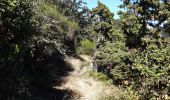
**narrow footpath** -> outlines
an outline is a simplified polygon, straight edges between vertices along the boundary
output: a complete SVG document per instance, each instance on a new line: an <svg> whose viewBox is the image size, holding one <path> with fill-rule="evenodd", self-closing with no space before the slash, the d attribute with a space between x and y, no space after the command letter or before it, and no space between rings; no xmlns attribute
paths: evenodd
<svg viewBox="0 0 170 100"><path fill-rule="evenodd" d="M63 85L59 87L54 87L57 89L68 90L72 92L69 95L71 95L71 99L69 99L70 100L100 100L101 96L105 95L116 95L115 92L120 90L114 86L112 90L112 87L103 84L105 83L98 81L92 77L85 77L84 74L89 71L91 70L89 66L92 60L93 59L89 56L85 55L82 55L80 56L81 60L76 58L69 58L65 60L72 65L74 69L74 71L69 74L70 75L66 77L67 82L63 84ZM68 94L66 94L63 98L63 100L69 100L68 99Z"/></svg>

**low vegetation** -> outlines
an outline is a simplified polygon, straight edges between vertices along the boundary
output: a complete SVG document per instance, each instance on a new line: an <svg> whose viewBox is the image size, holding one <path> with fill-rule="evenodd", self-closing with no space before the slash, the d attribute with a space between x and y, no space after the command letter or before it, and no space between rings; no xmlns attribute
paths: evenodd
<svg viewBox="0 0 170 100"><path fill-rule="evenodd" d="M80 58L83 61L79 55L80 54L90 55L92 58L91 65L94 65L96 72L91 71L86 73L88 76L92 76L96 79L102 81L110 86L116 86L125 91L123 92L113 91L120 93L118 100L158 100L156 99L165 100L170 99L170 27L170 0L121 0L122 4L118 7L122 9L127 9L119 12L119 19L114 19L112 14L105 4L98 1L98 6L92 10L88 9L83 1L79 0L0 0L0 88L0 99L5 100L58 100L63 99L64 92L68 90L58 90L53 88L56 86L61 86L65 81L65 77L74 69L65 60L65 58L74 57ZM110 95L102 95L101 100L112 100L113 98L118 99ZM82 67L87 64L85 63Z"/></svg>

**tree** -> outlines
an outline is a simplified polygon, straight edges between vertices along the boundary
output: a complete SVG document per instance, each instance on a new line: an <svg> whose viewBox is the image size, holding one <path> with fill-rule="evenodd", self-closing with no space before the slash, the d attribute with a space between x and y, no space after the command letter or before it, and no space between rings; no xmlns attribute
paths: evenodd
<svg viewBox="0 0 170 100"><path fill-rule="evenodd" d="M162 32L166 29L165 26L168 26L169 14L169 7L168 9L169 4L167 1L155 0L124 0L123 5L120 6L126 10L120 13L121 14L120 18L122 30L118 29L112 24L112 31L111 29L112 35L111 40L106 40L106 42L97 50L95 60L98 65L99 70L107 75L112 79L114 84L123 86L126 88L130 88L138 94L140 99L165 99L166 96L169 96L169 66L170 58L169 60L170 53L168 52L170 48L169 47L168 37L164 37ZM120 31L113 31L118 30Z"/></svg>
<svg viewBox="0 0 170 100"><path fill-rule="evenodd" d="M164 24L165 20L166 22L169 15L169 11L167 7L169 5L167 0L154 0L150 1L144 0L123 0L124 4L120 6L122 7L120 8L125 8L126 10L126 12L122 12L122 17L121 15L123 27L124 32L127 36L127 46L131 47L130 48L136 47L140 47L143 45L145 48L145 44L144 41L141 40L142 38L148 35L154 38L159 38L160 36L161 29Z"/></svg>
<svg viewBox="0 0 170 100"><path fill-rule="evenodd" d="M170 60L168 56L170 55L168 52L169 50L169 45L167 41L165 41L169 39L166 37L162 37L162 30L167 24L168 19L169 15L169 8L166 7L170 5L169 4L167 0L154 0L150 1L146 0L124 0L124 2L122 6L120 6L126 9L126 11L125 12L121 12L122 28L127 37L126 45L130 48L131 57L127 58L130 62L126 63L129 68L129 70L124 71L129 73L127 74L131 76L130 77L129 76L128 81L130 85L134 86L133 88L140 94L142 94L141 98L163 98L164 96L169 94L169 88L167 79L169 79L168 71L169 67L169 60ZM118 79L121 80L127 77L123 75L123 78ZM120 69L124 69L120 67L119 71L122 72ZM164 77L167 76L167 78Z"/></svg>
<svg viewBox="0 0 170 100"><path fill-rule="evenodd" d="M64 50L63 40L64 32L61 30L65 28L64 24L65 25L71 27L73 26L74 22L69 21L66 17L61 15L62 14L57 14L57 9L53 8L55 6L50 3L47 4L42 1L20 0L2 0L0 3L0 18L1 23L0 28L0 71L0 99L5 100L34 100L45 98L41 96L46 94L46 98L55 100L57 96L57 89L54 94L54 86L59 85L63 82L63 77L67 75L67 72L72 70L64 60L64 56L63 54ZM64 18L59 21L60 24L57 23L58 21L57 18ZM40 8L39 2L43 3Z"/></svg>
<svg viewBox="0 0 170 100"><path fill-rule="evenodd" d="M98 1L98 5L97 7L93 9L93 15L95 20L96 18L96 25L95 23L94 28L98 35L98 39L99 37L101 42L102 41L105 39L111 39L112 27L113 19L113 15L107 7L102 3Z"/></svg>
<svg viewBox="0 0 170 100"><path fill-rule="evenodd" d="M98 67L98 71L105 73L108 77L115 81L116 84L117 78L116 80L117 76L115 74L119 75L122 74L118 72L117 73L113 73L112 74L112 70L115 70L116 71L116 68L120 69L118 68L124 67L126 59L129 57L129 53L126 51L125 40L125 36L120 28L115 24L117 22L113 19L113 15L109 10L103 3L99 2L97 7L93 9L94 14L98 19L99 17L99 22L96 23L95 30L99 37L103 36L104 37L103 40L97 40L99 41L98 43L100 44L96 44L96 48L97 48L94 55L94 60L96 64L97 62ZM101 39L100 37L99 39Z"/></svg>
<svg viewBox="0 0 170 100"><path fill-rule="evenodd" d="M25 0L19 1L21 0L2 0L0 3L0 11L1 25L1 29L4 27L7 31L5 32L1 32L4 30L1 30L1 31L0 38L5 41L0 41L1 42L0 49L1 52L0 57L0 71L1 69L0 77L1 81L0 82L0 86L2 87L0 90L0 99L10 99L15 98L20 100L21 99L29 99L30 95L30 94L29 90L27 86L28 86L29 79L25 76L23 72L22 72L24 68L23 65L23 60L22 58L25 44L24 41L25 41L38 30L36 26L37 26L36 22L34 21L32 7L32 2Z"/></svg>

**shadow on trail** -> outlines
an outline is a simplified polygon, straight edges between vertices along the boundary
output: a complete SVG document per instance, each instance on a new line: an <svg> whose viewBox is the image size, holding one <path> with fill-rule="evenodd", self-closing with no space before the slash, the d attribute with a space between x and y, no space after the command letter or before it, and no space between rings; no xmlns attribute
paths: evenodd
<svg viewBox="0 0 170 100"><path fill-rule="evenodd" d="M45 69L41 71L39 70L37 70L40 76L34 79L36 81L32 83L34 84L32 85L35 86L35 89L33 89L33 93L32 98L33 96L32 100L67 100L72 97L72 94L73 92L69 90L65 90L53 88L56 86L60 86L66 82L67 81L66 78L69 74L71 72L74 70L72 66L64 60L64 56L63 56L60 54L54 53L50 56L44 58L46 59L42 62L46 62L41 64L40 63L37 65L40 65L44 67ZM49 75L47 76L42 76L44 72L47 74Z"/></svg>
<svg viewBox="0 0 170 100"><path fill-rule="evenodd" d="M0 59L0 66L1 70L0 77L0 100L68 100L73 92L69 90L64 90L56 89L53 87L60 86L66 82L66 78L69 74L71 72L74 70L73 67L64 60L65 58L62 54L57 51L57 50L51 54L46 53L43 49L36 48L36 50L32 52L32 49L25 51L20 57L19 55L15 61L15 59L11 61L9 59L8 63L4 63L4 61ZM5 52L0 54L2 58L6 54Z"/></svg>
<svg viewBox="0 0 170 100"><path fill-rule="evenodd" d="M34 100L67 100L72 97L71 96L70 94L72 94L70 92L72 91L67 90L53 89L55 88L51 89L53 88L49 89L51 88L47 89L42 89L41 91L41 89L38 91L39 93L31 99Z"/></svg>

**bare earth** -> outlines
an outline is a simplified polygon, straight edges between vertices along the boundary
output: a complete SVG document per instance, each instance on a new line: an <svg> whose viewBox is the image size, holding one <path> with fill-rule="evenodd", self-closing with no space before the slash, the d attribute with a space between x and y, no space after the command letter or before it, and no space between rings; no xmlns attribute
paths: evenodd
<svg viewBox="0 0 170 100"><path fill-rule="evenodd" d="M70 75L66 78L67 80L67 82L61 86L60 87L56 87L54 88L61 89L67 89L72 91L72 95L71 100L100 100L101 95L117 95L113 93L117 93L114 91L119 91L119 89L114 87L112 90L112 87L108 87L108 86L103 84L103 83L98 81L95 79L91 77L83 77L83 74L89 70L90 70L90 68L89 66L91 61L91 57L90 57L86 55L82 55L80 56L84 61L79 60L81 59L73 58L69 58L65 60L68 61L74 67L74 71L70 73ZM67 100L67 96L69 95L65 95L65 98L64 96L63 100Z"/></svg>

